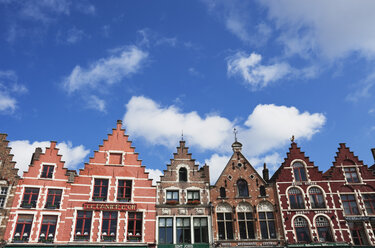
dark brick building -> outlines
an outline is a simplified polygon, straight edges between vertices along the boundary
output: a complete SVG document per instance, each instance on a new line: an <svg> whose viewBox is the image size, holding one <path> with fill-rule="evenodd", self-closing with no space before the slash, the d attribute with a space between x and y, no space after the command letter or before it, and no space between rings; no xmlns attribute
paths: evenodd
<svg viewBox="0 0 375 248"><path fill-rule="evenodd" d="M8 138L6 134L0 134L0 240L4 240L4 236L6 225L8 221L9 213L12 204L17 183L19 179L17 174L19 170L15 168L15 163L16 162L12 161L13 155L10 153L11 149L8 145L9 141L5 139Z"/></svg>
<svg viewBox="0 0 375 248"><path fill-rule="evenodd" d="M241 152L242 144L236 141L232 146L233 152L231 157L214 186L211 187L211 193L213 229L213 237L215 246L278 246L283 244L282 239L283 239L281 226L281 222L277 208L277 199L274 191L274 187L268 182L268 170L264 167L263 174L263 179L256 171Z"/></svg>
<svg viewBox="0 0 375 248"><path fill-rule="evenodd" d="M157 205L156 203L158 228L157 229L158 247L209 247L211 240L211 235L210 198L210 186L209 167L206 165L200 168L195 162L185 145L185 141L181 140L177 151L161 177L160 182L157 183Z"/></svg>

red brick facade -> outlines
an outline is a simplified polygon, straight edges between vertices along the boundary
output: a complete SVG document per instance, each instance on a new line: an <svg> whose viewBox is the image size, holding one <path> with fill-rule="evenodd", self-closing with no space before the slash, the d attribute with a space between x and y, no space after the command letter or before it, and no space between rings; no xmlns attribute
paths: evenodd
<svg viewBox="0 0 375 248"><path fill-rule="evenodd" d="M19 178L18 174L18 169L15 168L15 163L13 160L12 162L13 156L11 153L11 149L8 145L9 141L6 140L7 136L6 134L0 134L0 240L4 240L5 228L8 221L9 214L9 210L12 206L15 191Z"/></svg>
<svg viewBox="0 0 375 248"><path fill-rule="evenodd" d="M212 216L213 222L213 237L215 246L279 246L283 244L283 239L280 219L277 208L277 201L275 196L274 187L261 177L244 156L241 152L242 145L236 141L232 146L233 150L233 154L225 168L210 192L213 212Z"/></svg>
<svg viewBox="0 0 375 248"><path fill-rule="evenodd" d="M38 148L31 165L18 185L6 232L5 239L9 242L17 243L22 242L32 243L51 242L58 244L93 244L103 246L109 246L114 243L124 246L155 246L156 190L141 163L121 125L121 121L118 121L117 126L104 142L85 165L78 175L73 171L65 169L55 142L51 142L51 146L42 154Z"/></svg>

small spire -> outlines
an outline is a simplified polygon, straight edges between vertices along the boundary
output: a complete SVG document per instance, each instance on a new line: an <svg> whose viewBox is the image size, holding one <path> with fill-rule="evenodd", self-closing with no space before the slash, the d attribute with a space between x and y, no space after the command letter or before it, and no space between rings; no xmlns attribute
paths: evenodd
<svg viewBox="0 0 375 248"><path fill-rule="evenodd" d="M238 132L236 128L235 127L233 131L235 138L235 142L237 142L237 134Z"/></svg>
<svg viewBox="0 0 375 248"><path fill-rule="evenodd" d="M183 136L184 136L183 132L183 128L182 130L181 137L182 142L184 140Z"/></svg>
<svg viewBox="0 0 375 248"><path fill-rule="evenodd" d="M291 138L292 139L290 139L293 144L295 139L294 135L293 134Z"/></svg>

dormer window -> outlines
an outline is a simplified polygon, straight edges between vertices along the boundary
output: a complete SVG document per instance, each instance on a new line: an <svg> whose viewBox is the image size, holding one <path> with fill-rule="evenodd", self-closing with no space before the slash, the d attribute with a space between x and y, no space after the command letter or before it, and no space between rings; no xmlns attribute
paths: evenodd
<svg viewBox="0 0 375 248"><path fill-rule="evenodd" d="M247 197L249 196L248 185L246 180L242 179L241 179L237 181L237 185L238 195L240 197Z"/></svg>
<svg viewBox="0 0 375 248"><path fill-rule="evenodd" d="M179 181L182 182L186 182L187 180L187 169L183 167L184 168L180 168L179 171Z"/></svg>
<svg viewBox="0 0 375 248"><path fill-rule="evenodd" d="M350 167L348 168L344 168L345 176L346 179L348 183L359 183L359 180L357 172L355 167Z"/></svg>
<svg viewBox="0 0 375 248"><path fill-rule="evenodd" d="M42 174L41 173L41 178L53 178L54 166L52 165L43 165Z"/></svg>
<svg viewBox="0 0 375 248"><path fill-rule="evenodd" d="M293 164L293 169L295 181L305 181L307 180L306 173L304 165L300 162L296 162L294 163Z"/></svg>
<svg viewBox="0 0 375 248"><path fill-rule="evenodd" d="M122 153L112 153L112 151L109 155L109 164L118 165L122 165Z"/></svg>

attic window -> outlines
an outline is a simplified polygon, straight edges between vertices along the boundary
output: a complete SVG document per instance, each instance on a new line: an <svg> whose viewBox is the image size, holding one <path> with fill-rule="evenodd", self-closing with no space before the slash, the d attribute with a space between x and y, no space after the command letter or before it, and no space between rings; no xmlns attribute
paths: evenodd
<svg viewBox="0 0 375 248"><path fill-rule="evenodd" d="M228 179L231 180L232 180L232 176L230 175L228 175Z"/></svg>
<svg viewBox="0 0 375 248"><path fill-rule="evenodd" d="M42 174L41 173L41 178L53 178L54 166L52 165L43 165Z"/></svg>
<svg viewBox="0 0 375 248"><path fill-rule="evenodd" d="M183 167L179 169L179 181L182 182L186 182L187 180L187 169Z"/></svg>
<svg viewBox="0 0 375 248"><path fill-rule="evenodd" d="M110 153L109 164L113 164L120 165L122 164L122 153Z"/></svg>
<svg viewBox="0 0 375 248"><path fill-rule="evenodd" d="M240 169L242 167L242 163L238 163L237 165Z"/></svg>

